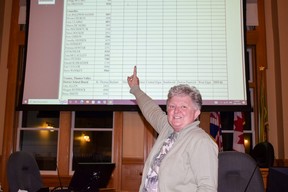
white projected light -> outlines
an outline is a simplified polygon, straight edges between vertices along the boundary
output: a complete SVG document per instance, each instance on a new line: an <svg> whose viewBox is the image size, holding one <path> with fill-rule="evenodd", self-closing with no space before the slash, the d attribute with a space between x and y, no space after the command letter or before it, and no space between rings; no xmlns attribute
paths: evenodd
<svg viewBox="0 0 288 192"><path fill-rule="evenodd" d="M37 0L30 0L28 14L28 30L25 78L23 89L22 107L51 105L58 106L101 106L101 110L105 110L105 106L118 106L120 110L128 106L135 106L134 98L129 92L129 87L126 81L127 76L131 75L136 64L141 88L160 105L165 105L168 91L171 87L177 84L189 84L197 87L202 94L204 106L217 107L221 106L244 107L248 106L246 70L245 61L245 48L243 6L242 0L206 0L145 0L69 0L57 1L53 4L39 4Z"/></svg>

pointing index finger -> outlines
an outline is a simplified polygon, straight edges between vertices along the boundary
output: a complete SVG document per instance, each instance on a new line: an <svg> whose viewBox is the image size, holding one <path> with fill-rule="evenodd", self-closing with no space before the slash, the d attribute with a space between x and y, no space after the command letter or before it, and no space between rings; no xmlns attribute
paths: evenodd
<svg viewBox="0 0 288 192"><path fill-rule="evenodd" d="M137 75L137 68L138 67L134 66L133 75L135 78Z"/></svg>

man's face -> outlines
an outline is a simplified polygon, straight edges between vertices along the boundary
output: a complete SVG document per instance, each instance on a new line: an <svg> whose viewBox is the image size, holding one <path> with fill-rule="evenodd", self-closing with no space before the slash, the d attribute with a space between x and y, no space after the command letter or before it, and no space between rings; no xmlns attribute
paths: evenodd
<svg viewBox="0 0 288 192"><path fill-rule="evenodd" d="M170 124L174 129L175 131L179 131L189 124L190 124L199 116L200 112L200 110L196 109L190 97L188 96L174 96L169 100L167 104L167 108L168 120Z"/></svg>

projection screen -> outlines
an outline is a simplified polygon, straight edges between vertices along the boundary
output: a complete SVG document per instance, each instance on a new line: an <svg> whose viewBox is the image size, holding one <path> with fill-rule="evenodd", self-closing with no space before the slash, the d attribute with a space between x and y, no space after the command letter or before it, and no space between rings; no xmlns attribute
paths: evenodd
<svg viewBox="0 0 288 192"><path fill-rule="evenodd" d="M247 77L245 38L245 3L241 0L81 0L32 0L27 2L27 31L24 76L22 83L22 92L19 104L19 110L34 109L75 110L79 107L83 110L87 109L100 110L132 110L137 109L134 98L129 92L129 87L126 81L127 76L132 74L134 65L137 69L141 88L161 106L165 106L168 91L170 87L179 84L187 84L195 86L200 90L203 98L203 110L242 110L249 107L249 99L247 91Z"/></svg>

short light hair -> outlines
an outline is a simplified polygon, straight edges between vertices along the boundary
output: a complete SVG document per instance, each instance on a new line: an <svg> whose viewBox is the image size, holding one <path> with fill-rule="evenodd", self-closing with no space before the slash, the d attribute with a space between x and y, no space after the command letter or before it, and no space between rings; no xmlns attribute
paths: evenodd
<svg viewBox="0 0 288 192"><path fill-rule="evenodd" d="M193 86L189 86L188 84L181 84L171 87L168 93L168 97L167 102L168 103L171 98L175 96L190 96L190 97L196 108L199 108L197 109L201 110L202 104L202 97L200 92L197 88Z"/></svg>

